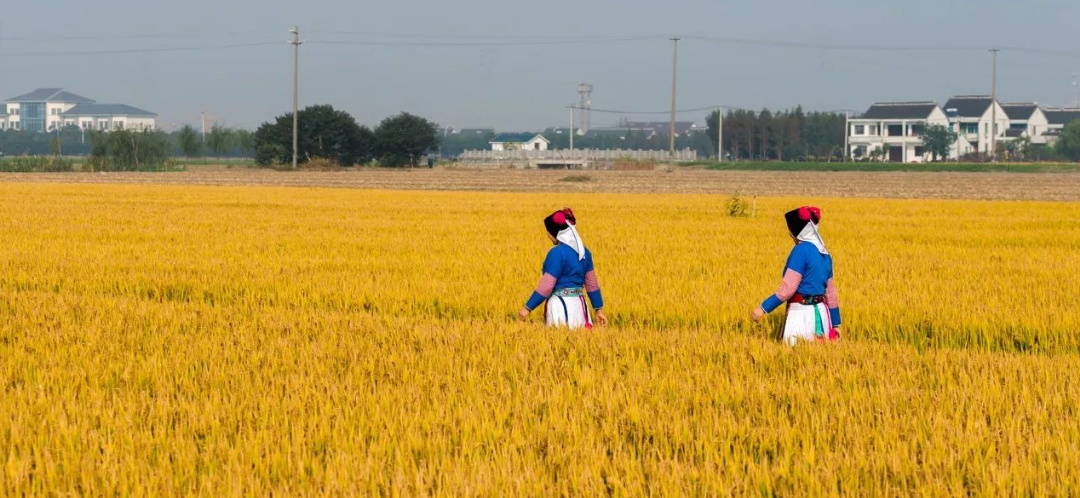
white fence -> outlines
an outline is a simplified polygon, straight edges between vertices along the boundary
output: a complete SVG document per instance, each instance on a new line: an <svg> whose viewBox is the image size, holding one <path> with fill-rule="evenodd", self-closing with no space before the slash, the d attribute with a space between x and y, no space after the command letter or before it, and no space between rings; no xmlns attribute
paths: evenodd
<svg viewBox="0 0 1080 498"><path fill-rule="evenodd" d="M557 160L580 161L648 160L665 161L695 161L698 157L696 151L689 149L675 151L675 156L670 155L668 151L656 150L634 150L612 149L605 150L593 149L576 149L572 150L518 150L500 151L480 150L464 151L458 158L463 161L491 162L496 161L542 161Z"/></svg>

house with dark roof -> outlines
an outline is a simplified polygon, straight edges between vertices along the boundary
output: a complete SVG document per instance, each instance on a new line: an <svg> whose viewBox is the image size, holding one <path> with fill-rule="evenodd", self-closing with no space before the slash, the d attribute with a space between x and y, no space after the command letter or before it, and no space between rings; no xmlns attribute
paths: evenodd
<svg viewBox="0 0 1080 498"><path fill-rule="evenodd" d="M957 157L973 154L990 154L995 142L1009 139L1006 134L1011 124L1009 115L1000 103L985 95L961 95L950 98L943 107L953 130L959 134L955 146Z"/></svg>
<svg viewBox="0 0 1080 498"><path fill-rule="evenodd" d="M1046 144L1045 132L1050 128L1046 115L1037 103L1001 103L1002 108L1009 117L1010 125L1005 134L1007 139L1017 139L1027 137L1032 144Z"/></svg>
<svg viewBox="0 0 1080 498"><path fill-rule="evenodd" d="M922 101L918 102L884 102L874 103L861 117L849 119L848 126L848 154L856 159L880 158L885 161L906 163L923 162L929 158L923 147L922 130L931 125L948 126L949 122L943 110L935 102Z"/></svg>
<svg viewBox="0 0 1080 498"><path fill-rule="evenodd" d="M548 150L551 142L541 134L529 133L500 133L493 138L490 142L493 151L526 150Z"/></svg>
<svg viewBox="0 0 1080 498"><path fill-rule="evenodd" d="M1044 111L1048 124L1048 130L1047 135L1055 137L1060 134L1061 130L1069 123L1073 121L1080 121L1080 108L1048 107Z"/></svg>
<svg viewBox="0 0 1080 498"><path fill-rule="evenodd" d="M66 91L61 88L39 88L34 91L5 100L6 119L0 119L7 129L18 129L41 132L45 132L66 126L78 126L84 129L110 130L129 129L155 129L156 114L123 104L99 104L94 100Z"/></svg>

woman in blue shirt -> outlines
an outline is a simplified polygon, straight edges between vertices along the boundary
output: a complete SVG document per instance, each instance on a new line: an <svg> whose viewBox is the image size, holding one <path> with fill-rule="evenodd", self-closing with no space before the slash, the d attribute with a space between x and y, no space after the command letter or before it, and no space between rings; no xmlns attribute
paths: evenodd
<svg viewBox="0 0 1080 498"><path fill-rule="evenodd" d="M752 312L752 319L757 322L782 304L787 303L787 314L782 339L793 346L800 340L837 340L840 336L839 328L841 323L838 293L833 277L833 261L822 240L818 228L821 218L820 208L805 206L785 214L787 225L795 244L787 260L780 288Z"/></svg>
<svg viewBox="0 0 1080 498"><path fill-rule="evenodd" d="M556 327L563 326L571 328L590 328L594 325L585 300L586 294L594 309L597 323L603 326L607 324L607 319L602 310L604 304L594 267L591 252L586 249L576 228L576 218L571 209L565 208L548 216L544 221L547 234L554 247L549 250L543 265L543 275L537 288L517 316L524 321L534 309L545 303L545 321L547 325Z"/></svg>

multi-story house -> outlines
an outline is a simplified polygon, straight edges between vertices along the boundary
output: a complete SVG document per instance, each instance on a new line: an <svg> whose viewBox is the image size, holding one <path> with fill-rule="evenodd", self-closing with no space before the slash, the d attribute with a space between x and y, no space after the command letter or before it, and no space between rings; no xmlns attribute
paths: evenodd
<svg viewBox="0 0 1080 498"><path fill-rule="evenodd" d="M951 127L959 135L950 155L955 158L973 154L989 155L992 151L993 143L1007 140L1006 133L1010 126L1010 118L999 102L993 100L990 96L976 95L954 96L945 104L944 109Z"/></svg>
<svg viewBox="0 0 1080 498"><path fill-rule="evenodd" d="M1045 113L1048 123L1048 129L1047 136L1052 139L1056 138L1061 132L1067 124L1073 121L1080 121L1080 108L1067 108L1060 107L1056 108L1046 108Z"/></svg>
<svg viewBox="0 0 1080 498"><path fill-rule="evenodd" d="M7 113L5 128L41 132L51 131L66 126L77 126L81 128L107 131L125 129L147 130L155 128L156 114L123 104L97 104L94 100L83 97L59 88L40 88L35 91L6 100L5 106Z"/></svg>
<svg viewBox="0 0 1080 498"><path fill-rule="evenodd" d="M1046 143L1045 133L1050 128L1046 115L1037 103L1002 103L1001 107L1009 117L1010 126L1006 133L1006 139L1015 139L1027 137L1031 144L1042 145Z"/></svg>
<svg viewBox="0 0 1080 498"><path fill-rule="evenodd" d="M848 128L850 156L856 160L880 157L885 161L909 163L927 161L927 155L923 147L921 132L926 126L933 125L948 126L949 122L945 113L935 102L883 102L873 104L863 116L849 120Z"/></svg>

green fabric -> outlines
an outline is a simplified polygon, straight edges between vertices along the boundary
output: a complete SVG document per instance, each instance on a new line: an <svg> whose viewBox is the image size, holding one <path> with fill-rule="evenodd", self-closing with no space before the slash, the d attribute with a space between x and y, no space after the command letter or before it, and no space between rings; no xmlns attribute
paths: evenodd
<svg viewBox="0 0 1080 498"><path fill-rule="evenodd" d="M824 330L822 318L819 305L814 305L815 317L815 335L818 337L824 337L825 332Z"/></svg>

